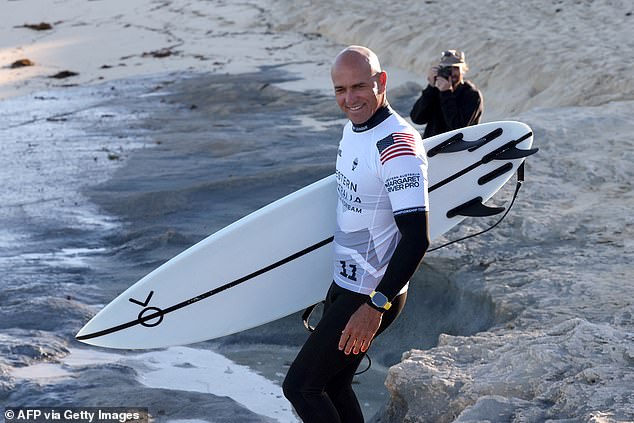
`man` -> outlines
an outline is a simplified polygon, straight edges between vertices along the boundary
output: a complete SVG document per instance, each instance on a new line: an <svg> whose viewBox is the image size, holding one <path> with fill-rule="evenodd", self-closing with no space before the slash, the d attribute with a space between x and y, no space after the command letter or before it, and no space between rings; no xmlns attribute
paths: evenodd
<svg viewBox="0 0 634 423"><path fill-rule="evenodd" d="M468 69L463 51L448 50L443 52L438 66L432 66L428 72L427 78L428 84L411 110L410 117L415 124L426 124L423 139L452 130L472 125L479 124L483 109L483 96L473 83L463 78L464 74Z"/></svg>
<svg viewBox="0 0 634 423"><path fill-rule="evenodd" d="M365 47L349 46L336 57L331 72L337 103L350 120L344 128L338 151L336 176L338 184L337 227L334 240L334 281L328 292L322 318L290 368L283 385L284 392L304 422L350 423L363 422L362 412L351 385L354 374L374 338L392 323L404 306L409 280L417 268L429 245L428 219L427 168L426 156L419 133L389 107L386 96L387 74L382 70L375 54Z"/></svg>

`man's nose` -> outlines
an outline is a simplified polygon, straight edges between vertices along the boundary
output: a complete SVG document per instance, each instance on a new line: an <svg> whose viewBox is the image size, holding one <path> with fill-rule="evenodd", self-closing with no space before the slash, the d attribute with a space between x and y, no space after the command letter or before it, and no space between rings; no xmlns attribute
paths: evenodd
<svg viewBox="0 0 634 423"><path fill-rule="evenodd" d="M346 105L351 105L355 102L357 97L353 90L350 90L346 92L345 101L346 99Z"/></svg>

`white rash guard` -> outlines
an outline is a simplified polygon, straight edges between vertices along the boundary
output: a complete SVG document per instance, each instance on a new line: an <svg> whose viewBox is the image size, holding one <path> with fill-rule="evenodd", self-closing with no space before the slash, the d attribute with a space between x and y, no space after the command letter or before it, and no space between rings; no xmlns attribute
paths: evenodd
<svg viewBox="0 0 634 423"><path fill-rule="evenodd" d="M400 238L394 215L411 212L428 210L427 160L420 134L389 107L385 106L379 109L368 122L357 126L350 122L345 126L339 146L336 168L337 187L339 200L337 206L337 226L334 238L334 281L343 288L368 295L376 288L384 274ZM407 283L400 293L405 292L408 287Z"/></svg>

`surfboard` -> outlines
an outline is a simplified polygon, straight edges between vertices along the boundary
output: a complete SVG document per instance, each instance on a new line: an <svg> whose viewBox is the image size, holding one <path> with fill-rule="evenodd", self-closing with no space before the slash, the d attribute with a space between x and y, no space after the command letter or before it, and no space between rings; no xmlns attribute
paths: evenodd
<svg viewBox="0 0 634 423"><path fill-rule="evenodd" d="M127 349L146 349L188 344L216 338L246 330L292 314L324 299L332 278L332 251L337 193L335 177L331 175L278 200L252 213L202 240L165 263L134 284L95 315L76 335L77 340L97 346ZM435 239L468 217L490 216L502 212L503 208L484 205L510 178L526 158L538 150L532 148L533 134L528 126L519 122L504 121L481 124L449 132L423 140L429 161L430 237Z"/></svg>

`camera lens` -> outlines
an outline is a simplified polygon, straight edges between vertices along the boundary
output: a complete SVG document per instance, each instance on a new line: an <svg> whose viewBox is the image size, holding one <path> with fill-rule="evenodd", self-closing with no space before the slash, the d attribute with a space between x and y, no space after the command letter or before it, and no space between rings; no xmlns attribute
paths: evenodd
<svg viewBox="0 0 634 423"><path fill-rule="evenodd" d="M437 72L438 76L448 79L452 74L452 67L450 66L446 66L444 67L440 67Z"/></svg>

